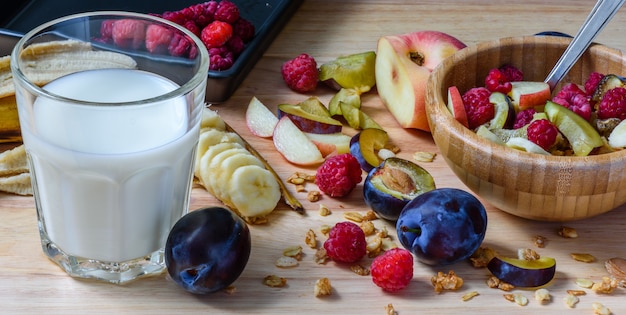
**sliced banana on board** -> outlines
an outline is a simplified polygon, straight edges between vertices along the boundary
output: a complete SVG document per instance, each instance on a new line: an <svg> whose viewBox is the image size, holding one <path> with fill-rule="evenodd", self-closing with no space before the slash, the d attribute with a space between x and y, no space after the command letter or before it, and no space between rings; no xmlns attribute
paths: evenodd
<svg viewBox="0 0 626 315"><path fill-rule="evenodd" d="M194 173L203 187L225 205L231 208L250 222L254 219L264 217L275 209L282 195L281 189L277 179L271 171L267 169L262 160L248 150L247 144L238 134L228 129L226 124L217 113L209 108L204 108L202 115L200 137L196 153L197 155Z"/></svg>

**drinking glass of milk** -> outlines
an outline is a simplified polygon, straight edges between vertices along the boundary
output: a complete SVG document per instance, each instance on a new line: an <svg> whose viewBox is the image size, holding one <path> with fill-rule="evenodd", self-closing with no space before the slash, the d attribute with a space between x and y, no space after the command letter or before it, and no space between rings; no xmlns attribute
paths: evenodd
<svg viewBox="0 0 626 315"><path fill-rule="evenodd" d="M153 16L127 12L91 12L64 17L44 24L27 33L13 49L11 61L23 141L28 155L43 252L71 276L96 279L114 283L124 283L140 277L163 273L165 267L163 250L170 229L177 220L188 211L195 154L205 96L208 70L208 52L200 40L185 28Z"/></svg>

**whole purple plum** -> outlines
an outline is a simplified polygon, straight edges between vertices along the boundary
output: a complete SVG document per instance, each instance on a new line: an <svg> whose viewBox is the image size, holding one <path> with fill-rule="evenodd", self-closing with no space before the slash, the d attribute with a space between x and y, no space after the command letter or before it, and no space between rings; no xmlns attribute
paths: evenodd
<svg viewBox="0 0 626 315"><path fill-rule="evenodd" d="M487 225L487 213L481 202L470 193L460 189L452 188L438 188L419 195L409 202L403 209L396 224L396 229L400 243L414 254L420 262L430 265L446 265L455 263L466 259L478 249L485 237Z"/></svg>

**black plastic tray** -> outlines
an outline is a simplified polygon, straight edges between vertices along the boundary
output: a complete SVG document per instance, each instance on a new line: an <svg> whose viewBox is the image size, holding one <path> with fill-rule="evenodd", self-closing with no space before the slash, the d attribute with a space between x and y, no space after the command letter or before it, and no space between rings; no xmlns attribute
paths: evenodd
<svg viewBox="0 0 626 315"><path fill-rule="evenodd" d="M230 69L223 71L209 71L206 100L210 103L221 103L228 99L244 79L303 1L304 0L266 0L262 1L248 0L232 0L240 9L241 15L253 23L256 29L256 35ZM166 11L174 11L204 1L201 0L78 0L21 0L13 3L10 9L0 13L0 27L5 28L0 33L0 50L6 53L4 47L9 41L13 46L15 37L20 35L47 21L69 14L101 10L119 10L146 13L160 13Z"/></svg>

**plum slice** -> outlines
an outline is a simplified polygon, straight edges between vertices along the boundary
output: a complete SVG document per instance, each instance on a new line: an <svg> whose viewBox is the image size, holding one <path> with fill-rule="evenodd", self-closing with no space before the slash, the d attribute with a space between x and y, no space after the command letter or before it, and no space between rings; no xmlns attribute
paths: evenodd
<svg viewBox="0 0 626 315"><path fill-rule="evenodd" d="M536 260L527 260L500 256L496 256L490 260L487 266L491 273L499 279L517 287L539 287L548 283L554 278L556 270L556 259L549 257L542 257Z"/></svg>

